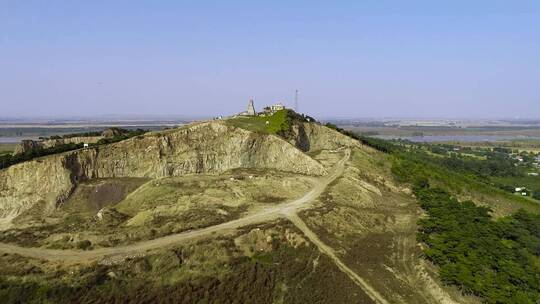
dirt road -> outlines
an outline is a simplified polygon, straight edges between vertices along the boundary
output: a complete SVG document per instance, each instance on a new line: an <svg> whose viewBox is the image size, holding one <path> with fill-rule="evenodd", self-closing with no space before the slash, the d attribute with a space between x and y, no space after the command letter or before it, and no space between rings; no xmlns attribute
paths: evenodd
<svg viewBox="0 0 540 304"><path fill-rule="evenodd" d="M83 263L105 258L124 257L122 256L136 255L142 252L168 246L189 240L213 234L230 232L237 228L249 225L273 220L288 214L294 213L298 210L306 208L325 190L328 185L343 173L345 163L349 157L350 153L348 150L346 156L336 164L329 174L319 180L310 191L300 198L293 201L257 210L247 216L234 220L220 224L204 228L172 235L128 245L108 248L101 248L89 251L61 250L22 247L16 245L0 243L0 252L17 254L28 257L48 260L53 261L62 261L68 263Z"/></svg>
<svg viewBox="0 0 540 304"><path fill-rule="evenodd" d="M58 250L38 248L29 248L8 244L0 243L0 252L23 255L27 257L67 263L85 263L97 260L107 260L112 261L130 256L136 256L150 250L166 247L186 241L218 233L223 234L248 225L270 221L282 217L287 218L301 230L320 251L330 257L341 271L351 278L365 293L377 303L385 304L389 303L371 286L357 274L344 264L335 254L332 248L323 243L311 229L298 217L297 212L310 207L314 200L324 192L328 185L342 175L346 163L350 156L350 152L348 149L345 156L334 167L329 174L319 180L315 185L313 189L300 198L293 201L258 210L244 217L231 221L197 230L176 234L128 245L109 248L102 248L88 251Z"/></svg>

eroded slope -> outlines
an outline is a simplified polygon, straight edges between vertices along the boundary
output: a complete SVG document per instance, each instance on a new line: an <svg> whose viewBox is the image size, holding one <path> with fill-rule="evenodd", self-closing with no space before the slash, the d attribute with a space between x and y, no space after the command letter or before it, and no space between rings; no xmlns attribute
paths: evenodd
<svg viewBox="0 0 540 304"><path fill-rule="evenodd" d="M106 146L74 151L41 158L10 167L0 172L0 224L6 225L15 217L39 202L43 203L45 211L51 211L68 198L78 183L83 180L99 178L128 177L157 178L195 173L207 173L216 174L237 168L263 168L312 175L323 175L326 171L322 165L277 136L257 133L227 125L221 122L207 122L169 131L153 133Z"/></svg>

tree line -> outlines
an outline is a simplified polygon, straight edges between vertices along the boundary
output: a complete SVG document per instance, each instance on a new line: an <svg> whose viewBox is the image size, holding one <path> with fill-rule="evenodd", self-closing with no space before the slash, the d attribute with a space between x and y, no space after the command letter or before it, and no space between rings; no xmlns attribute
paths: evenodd
<svg viewBox="0 0 540 304"><path fill-rule="evenodd" d="M73 143L68 143L66 144L62 144L47 148L35 149L31 149L25 152L14 155L8 154L0 155L0 169L4 169L16 164L31 160L35 158L50 155L71 151L83 148L84 144L82 143L77 144ZM115 136L101 139L95 144L89 144L90 147L110 144L145 134L148 130L139 129L133 130L126 130L122 129L123 132ZM88 134L87 132L82 134Z"/></svg>

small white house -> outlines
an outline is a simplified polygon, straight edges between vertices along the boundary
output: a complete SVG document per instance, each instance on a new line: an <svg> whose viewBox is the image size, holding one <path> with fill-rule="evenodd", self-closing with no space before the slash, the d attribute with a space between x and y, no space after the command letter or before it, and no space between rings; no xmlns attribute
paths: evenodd
<svg viewBox="0 0 540 304"><path fill-rule="evenodd" d="M525 190L525 187L516 187L515 190L515 192L522 192L520 191Z"/></svg>
<svg viewBox="0 0 540 304"><path fill-rule="evenodd" d="M89 144L87 143L83 143L83 148L88 148L89 146Z"/></svg>

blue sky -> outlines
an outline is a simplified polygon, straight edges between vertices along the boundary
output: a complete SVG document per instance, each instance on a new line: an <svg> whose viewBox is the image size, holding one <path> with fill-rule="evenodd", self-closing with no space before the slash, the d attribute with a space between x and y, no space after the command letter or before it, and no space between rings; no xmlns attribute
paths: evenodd
<svg viewBox="0 0 540 304"><path fill-rule="evenodd" d="M0 0L0 116L53 116L123 114L211 115L230 114L242 110L252 97L257 107L280 100L292 105L295 88L300 90L300 109L318 117L438 117L483 118L507 117L540 118L540 1L230 1L20 1Z"/></svg>

